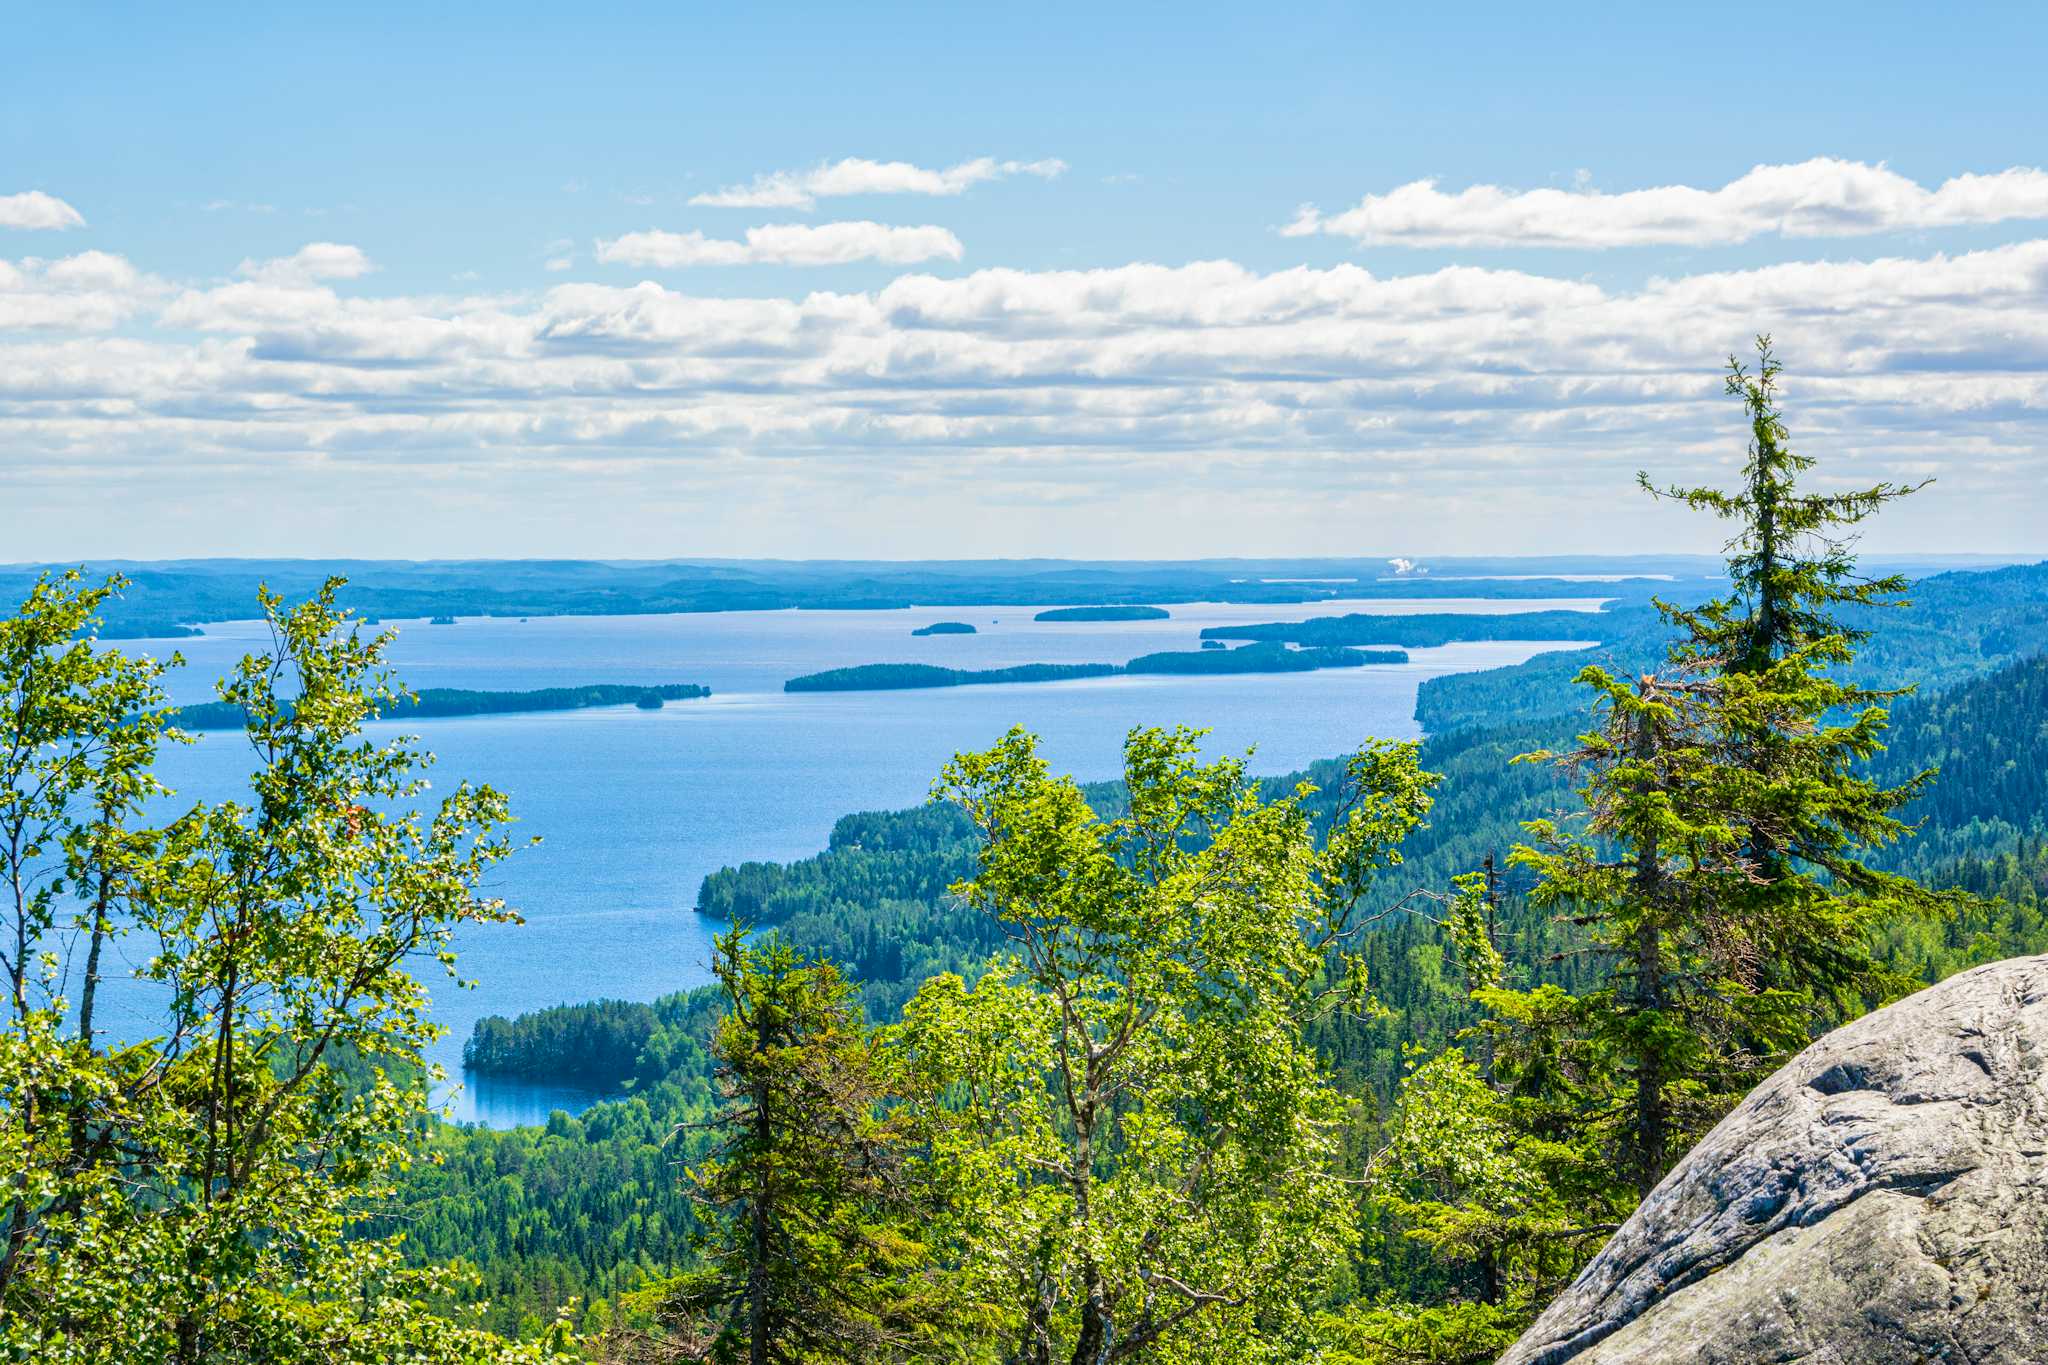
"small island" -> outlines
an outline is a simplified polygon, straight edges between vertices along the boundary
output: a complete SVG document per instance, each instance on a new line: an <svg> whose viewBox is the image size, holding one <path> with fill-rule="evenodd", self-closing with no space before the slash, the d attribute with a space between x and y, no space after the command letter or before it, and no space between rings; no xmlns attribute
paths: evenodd
<svg viewBox="0 0 2048 1365"><path fill-rule="evenodd" d="M976 627L969 623L954 621L939 621L915 629L910 633L916 637L948 635L972 635L977 633Z"/></svg>
<svg viewBox="0 0 2048 1365"><path fill-rule="evenodd" d="M1258 643L1237 648L1158 652L1141 656L1124 664L1030 664L987 670L960 670L925 664L897 663L871 664L823 671L785 681L784 692L895 690L989 684L1043 682L1126 675L1190 675L1303 672L1321 669L1407 663L1408 654L1400 650L1364 650L1341 647L1292 648L1279 643Z"/></svg>
<svg viewBox="0 0 2048 1365"><path fill-rule="evenodd" d="M401 703L379 719L410 719L416 717L448 717L558 711L632 705L645 710L659 709L668 701L710 697L711 689L695 684L596 684L580 687L552 688L527 691L485 691L433 688L420 690L414 703ZM173 712L173 724L187 731L243 729L248 719L241 707L223 701L182 707Z"/></svg>
<svg viewBox="0 0 2048 1365"><path fill-rule="evenodd" d="M1164 608L1149 606L1119 605L1102 605L1056 608L1038 612L1033 619L1038 622L1097 622L1171 620L1171 613Z"/></svg>

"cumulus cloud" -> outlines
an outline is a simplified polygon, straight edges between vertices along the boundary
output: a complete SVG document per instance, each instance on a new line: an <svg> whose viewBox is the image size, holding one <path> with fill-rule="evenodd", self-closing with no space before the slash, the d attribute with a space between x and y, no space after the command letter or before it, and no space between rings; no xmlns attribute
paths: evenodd
<svg viewBox="0 0 2048 1365"><path fill-rule="evenodd" d="M1796 165L1761 165L1716 190L1674 185L1609 194L1591 188L1515 190L1485 184L1445 193L1435 180L1416 180L1329 216L1308 205L1281 232L1287 236L1333 235L1374 246L1604 248L1646 245L1730 245L1773 234L1791 238L1837 237L2048 218L2048 171L2024 167L1955 177L1930 190L1880 164L1817 157Z"/></svg>
<svg viewBox="0 0 2048 1365"><path fill-rule="evenodd" d="M1740 418L1719 391L1716 360L1760 328L1776 331L1791 368L1794 438L1847 480L1942 473L1942 496L1970 495L1978 506L2035 506L2048 424L2048 240L1965 253L1799 262L1609 286L1533 272L1463 267L1382 276L1355 264L1261 272L1226 260L1059 271L987 269L952 278L911 272L875 289L714 298L648 280L623 287L568 279L534 295L338 293L313 275L350 278L368 264L316 258L162 296L118 259L13 260L0 267L0 473L94 459L200 477L208 470L307 466L392 469L418 482L443 471L583 470L668 488L686 465L701 496L745 505L765 487L950 488L967 503L1049 506L1151 490L1227 508L1275 527L1337 513L1400 505L1399 541L1416 544L1430 506L1469 506L1474 487L1524 509L1614 492L1646 461L1675 481L1722 477L1741 448Z"/></svg>
<svg viewBox="0 0 2048 1365"><path fill-rule="evenodd" d="M1026 162L980 157L941 169L923 168L908 162L847 158L802 171L780 171L758 175L752 182L694 196L689 202L700 207L813 209L817 199L872 194L915 194L931 196L957 196L976 184L1022 174L1050 179L1067 170L1064 161L1054 158Z"/></svg>
<svg viewBox="0 0 2048 1365"><path fill-rule="evenodd" d="M148 278L120 255L95 250L57 259L26 258L14 263L0 259L0 335L10 331L103 332L124 323L165 291L161 282Z"/></svg>
<svg viewBox="0 0 2048 1365"><path fill-rule="evenodd" d="M375 268L366 254L357 246L328 242L314 242L306 245L291 256L264 260L245 259L236 270L244 278L267 284L303 284L323 279L351 279L363 277Z"/></svg>
<svg viewBox="0 0 2048 1365"><path fill-rule="evenodd" d="M43 270L44 278L55 284L73 289L119 291L133 288L140 278L140 272L123 257L110 253L94 250L50 262Z"/></svg>
<svg viewBox="0 0 2048 1365"><path fill-rule="evenodd" d="M29 191L10 195L0 195L0 228L35 230L58 230L85 226L85 219L77 210L63 200L39 191Z"/></svg>
<svg viewBox="0 0 2048 1365"><path fill-rule="evenodd" d="M632 233L596 244L595 255L599 262L661 268L763 264L818 266L871 260L894 264L909 264L934 259L961 259L964 247L953 233L937 226L891 226L869 221L850 221L813 225L797 224L767 225L747 229L744 240L711 238L699 231L677 233L655 230Z"/></svg>

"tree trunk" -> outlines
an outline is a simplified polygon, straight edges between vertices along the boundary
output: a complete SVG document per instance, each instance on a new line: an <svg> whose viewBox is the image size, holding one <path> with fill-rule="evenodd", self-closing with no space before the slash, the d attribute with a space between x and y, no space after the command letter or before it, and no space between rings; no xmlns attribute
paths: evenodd
<svg viewBox="0 0 2048 1365"><path fill-rule="evenodd" d="M771 1357L767 1271L770 1245L772 1195L764 1183L755 1189L751 1209L749 1276L748 1281L748 1345L750 1365L769 1365ZM766 1010L756 1006L756 1081L754 1087L754 1134L757 1155L765 1155L773 1140L768 1081L759 1059L767 1054L770 1044Z"/></svg>
<svg viewBox="0 0 2048 1365"><path fill-rule="evenodd" d="M1633 942L1633 976L1628 1000L1634 1013L1662 1016L1668 1006L1664 991L1660 918L1665 890L1659 843L1647 836L1637 848L1634 887L1642 915ZM1659 1043L1654 1042L1635 1058L1636 1081L1634 1135L1637 1192L1646 1196L1662 1177L1669 1141L1669 1111L1664 1091L1669 1079ZM1659 740L1648 714L1639 717L1634 738L1635 757L1647 763L1654 759Z"/></svg>
<svg viewBox="0 0 2048 1365"><path fill-rule="evenodd" d="M1100 1268L1084 1245L1082 1272L1083 1300L1071 1365L1098 1365L1108 1359L1108 1311ZM1093 1136L1098 1111L1091 1075L1087 1094L1077 1109L1074 1156L1075 1214L1085 1237L1092 1223Z"/></svg>
<svg viewBox="0 0 2048 1365"><path fill-rule="evenodd" d="M98 888L92 912L93 919L79 1009L78 1037L82 1046L89 1051L93 1041L93 1018L97 990L100 979L100 964L107 928L107 914L111 899L112 876L105 866L103 851Z"/></svg>
<svg viewBox="0 0 2048 1365"><path fill-rule="evenodd" d="M1636 1181L1639 1194L1646 1196L1662 1177L1669 1143L1669 1112L1664 1092L1667 1079L1662 1059L1654 1046L1637 1058L1635 1108ZM1636 948L1634 1006L1639 1013L1662 1014L1665 1005L1661 984L1661 942L1654 920L1638 930Z"/></svg>

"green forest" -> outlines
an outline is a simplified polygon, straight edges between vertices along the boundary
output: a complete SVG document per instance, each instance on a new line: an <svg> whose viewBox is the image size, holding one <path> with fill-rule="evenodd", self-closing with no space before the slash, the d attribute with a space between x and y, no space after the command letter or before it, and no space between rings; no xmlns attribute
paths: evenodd
<svg viewBox="0 0 2048 1365"><path fill-rule="evenodd" d="M1119 671L1116 665L1035 663L981 670L962 670L915 663L878 663L825 670L786 680L785 692L809 692L887 690L1060 681L1109 676Z"/></svg>
<svg viewBox="0 0 2048 1365"><path fill-rule="evenodd" d="M701 699L711 695L708 688L695 684L593 684L584 686L515 691L486 691L430 687L393 698L390 709L378 711L378 718L395 719L505 714L569 710L630 705L643 709L660 709L667 701ZM244 729L249 716L239 705L224 701L179 707L172 718L177 727L190 731Z"/></svg>
<svg viewBox="0 0 2048 1365"><path fill-rule="evenodd" d="M978 670L963 670L919 663L881 663L829 669L785 681L785 692L886 690L1060 681L1126 675L1218 675L1260 673L1288 673L1408 662L1405 651L1311 645L1295 647L1280 643L1259 641L1236 648L1154 652L1133 658L1123 665L1100 663L1049 664L1037 663Z"/></svg>
<svg viewBox="0 0 2048 1365"><path fill-rule="evenodd" d="M435 561L186 560L171 564L110 564L125 580L122 593L100 605L100 639L190 637L208 623L250 619L259 586L302 599L338 577L337 603L364 617L388 620L774 610L873 610L1067 603L1086 611L1126 612L1131 604L1191 602L1298 603L1361 595L1394 598L1486 597L1506 599L1583 596L1585 586L1567 578L1484 581L1485 574L1527 574L1531 563L1486 556L1437 560L1447 574L1482 576L1481 581L1398 576L1379 559L1279 558L1144 563L1011 561L835 562L688 560L631 564L556 560ZM1621 568L1693 580L1708 569L1696 556L1646 556L1620 561ZM52 566L0 566L0 600L19 601ZM1559 557L1535 565L1566 576L1588 566L1585 558Z"/></svg>
<svg viewBox="0 0 2048 1365"><path fill-rule="evenodd" d="M1244 647L1156 656L1228 669L1241 657L1369 656L1360 646L1512 638L1593 642L1506 669L1431 678L1417 696L1423 741L1370 740L1292 775L1259 775L1182 725L1131 732L1120 782L1081 786L1053 770L1021 728L951 761L919 808L845 815L810 859L730 866L704 879L695 910L721 925L713 984L648 1003L606 1000L480 1023L464 1049L471 1069L603 1089L592 1109L508 1132L445 1123L426 1102L420 1050L433 1031L421 970L454 972L454 933L513 913L487 893L489 869L515 852L508 801L488 786L428 792L424 751L362 730L410 697L336 583L259 600L277 641L221 683L220 698L252 740L250 796L164 817L156 761L191 722L164 701L163 669L94 635L127 583L45 574L0 626L0 954L11 1001L0 1056L0 1347L21 1360L796 1362L1485 1362L1504 1350L1706 1130L1815 1035L1969 965L2048 948L2048 565L1907 579L1859 563L1855 537L1915 486L1834 489L1792 445L1769 344L1726 375L1743 455L1733 486L1641 489L1691 509L1726 534L1725 576L1622 588L1606 611L1505 617L1351 616L1214 631ZM139 941L166 1002L161 1035L132 1043L94 1027L94 992L116 939Z"/></svg>
<svg viewBox="0 0 2048 1365"><path fill-rule="evenodd" d="M1054 608L1035 613L1032 619L1037 622L1098 622L1164 620L1170 619L1171 613L1165 608L1133 605L1102 605Z"/></svg>

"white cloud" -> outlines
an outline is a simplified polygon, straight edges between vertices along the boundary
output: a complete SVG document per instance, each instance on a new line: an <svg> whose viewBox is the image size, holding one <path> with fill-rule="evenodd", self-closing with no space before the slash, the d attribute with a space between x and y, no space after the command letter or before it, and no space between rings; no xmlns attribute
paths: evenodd
<svg viewBox="0 0 2048 1365"><path fill-rule="evenodd" d="M947 507L1121 508L1098 532L1154 535L1150 498L1169 497L1240 546L1253 525L1284 538L1306 517L1333 543L1372 549L1370 514L1418 545L1435 517L1470 523L1473 487L1528 516L1617 494L1646 462L1673 480L1721 477L1741 448L1740 416L1718 392L1717 359L1759 329L1774 331L1789 362L1795 440L1839 479L1901 477L1931 466L1970 506L2040 508L2040 451L2048 447L2048 240L1981 251L1719 271L1613 288L1531 272L1459 267L1388 277L1352 264L1262 272L1226 260L1077 271L980 270L955 278L910 273L874 290L712 298L646 281L624 287L569 280L535 295L337 293L300 268L163 294L116 259L15 260L0 268L0 473L120 466L136 481L158 466L190 485L237 470L386 470L418 487L444 475L474 488L581 473L743 505L773 484L827 517L852 490L908 505L943 494ZM1005 520L984 553L1032 548Z"/></svg>
<svg viewBox="0 0 2048 1365"><path fill-rule="evenodd" d="M141 273L122 256L95 250L53 260L29 257L13 263L0 259L0 334L11 331L103 332L124 323L165 291L163 285Z"/></svg>
<svg viewBox="0 0 2048 1365"><path fill-rule="evenodd" d="M1281 231L1288 236L1323 234L1350 238L1364 244L1422 247L1535 247L1602 248L1644 245L1700 246L1741 243L1769 233L1795 238L1835 237L2048 218L2048 171L2018 166L1995 174L1956 176L1931 191L1883 166L1829 158L1788 165L1761 165L1717 190L1676 185L1609 194L1588 188L1513 190L1485 184L1446 194L1435 180L1414 181L1381 195L1368 195L1354 208L1328 216L1308 205Z"/></svg>
<svg viewBox="0 0 2048 1365"><path fill-rule="evenodd" d="M29 191L10 195L0 195L0 228L35 230L58 230L85 226L85 219L76 209L64 201L40 191Z"/></svg>
<svg viewBox="0 0 2048 1365"><path fill-rule="evenodd" d="M120 291L132 288L140 278L140 274L131 263L117 255L95 250L50 262L44 269L44 277L52 283L75 289Z"/></svg>
<svg viewBox="0 0 2048 1365"><path fill-rule="evenodd" d="M291 256L264 260L244 259L236 272L245 278L268 284L302 284L321 279L352 279L361 277L376 269L366 254L357 246L328 242L314 242L306 245Z"/></svg>
<svg viewBox="0 0 2048 1365"><path fill-rule="evenodd" d="M871 260L904 265L934 259L961 259L964 247L952 232L936 226L901 227L866 221L851 221L814 225L794 224L768 225L746 229L745 241L707 237L701 232L642 231L598 242L594 253L599 262L661 268L719 265L772 264L818 266Z"/></svg>
<svg viewBox="0 0 2048 1365"><path fill-rule="evenodd" d="M882 162L861 158L847 158L802 171L780 171L757 176L751 183L696 195L688 202L697 206L812 209L819 198L878 194L959 195L975 184L1022 174L1050 179L1066 171L1065 162L1055 158L1027 162L980 157L943 169L931 169L900 161Z"/></svg>

